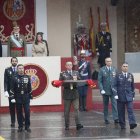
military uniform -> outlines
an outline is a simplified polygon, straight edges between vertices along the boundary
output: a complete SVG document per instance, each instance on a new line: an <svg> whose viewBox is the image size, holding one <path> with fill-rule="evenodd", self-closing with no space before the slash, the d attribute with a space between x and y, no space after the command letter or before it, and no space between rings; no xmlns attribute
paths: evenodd
<svg viewBox="0 0 140 140"><path fill-rule="evenodd" d="M89 38L88 34L84 33L78 33L74 35L74 48L75 46L74 51L74 55L79 56L81 51L81 50L85 49L83 50L89 50Z"/></svg>
<svg viewBox="0 0 140 140"><path fill-rule="evenodd" d="M102 33L104 32L99 32L96 36L96 52L99 53L98 63L99 63L101 67L104 66L105 66L105 58L110 57L110 53L112 52L112 43L111 34L108 32L106 32Z"/></svg>
<svg viewBox="0 0 140 140"><path fill-rule="evenodd" d="M13 34L13 35L10 36L8 40L8 50L7 48L8 52L8 56L13 57L20 57L27 56L27 51L25 37L24 36L19 34L18 38L17 36Z"/></svg>
<svg viewBox="0 0 140 140"><path fill-rule="evenodd" d="M105 92L106 93L102 95L103 97L104 113L104 118L105 122L108 121L108 110L109 98L111 99L112 107L112 112L113 118L114 120L118 120L117 102L116 101L113 94L113 87L112 87L114 79L115 79L116 74L116 70L115 68L111 66L109 71L107 67L108 66L105 66L101 68L100 69L98 76L98 84L101 92L103 89Z"/></svg>
<svg viewBox="0 0 140 140"><path fill-rule="evenodd" d="M79 68L78 72L79 70L81 80L84 80L91 79L91 74L90 63L88 61L84 60L80 60L79 63L79 65L78 70ZM86 111L87 110L86 107L86 101L88 86L86 85L82 85L84 86L79 86L78 89L80 97L79 100L80 98L79 102L80 100L80 110L82 111Z"/></svg>
<svg viewBox="0 0 140 140"><path fill-rule="evenodd" d="M79 114L79 96L77 88L77 83L63 83L62 87L63 86L64 87L63 91L64 107L65 124L66 128L70 127L69 126L69 116L71 104L73 104L74 108L75 116L75 121L77 126L80 125ZM71 75L68 71L64 71L60 73L59 81L60 80L73 80L73 76L77 76L77 79L80 79L78 71L72 71Z"/></svg>
<svg viewBox="0 0 140 140"><path fill-rule="evenodd" d="M133 99L135 95L134 88L134 79L132 74L131 73L127 73L127 74L126 78L123 72L120 72L122 73L117 74L116 79L114 83L114 87L113 85L114 90L112 91L114 91L114 95L118 95L118 98L117 102L118 106L118 111L119 121L121 128L125 128L126 124L125 119L125 106L126 104L128 114L128 118L130 126L135 125L136 123L135 114L134 116L133 107Z"/></svg>
<svg viewBox="0 0 140 140"><path fill-rule="evenodd" d="M17 116L19 128L22 128L23 126L23 122L22 118L23 120L22 113L22 108L24 108L25 118L25 129L28 129L30 126L30 99L32 99L32 93L31 84L30 77L26 75L18 75L14 77L13 80L11 87L10 93L10 97L11 99L15 99L16 100Z"/></svg>
<svg viewBox="0 0 140 140"><path fill-rule="evenodd" d="M17 72L12 69L14 68L11 67L9 67L5 69L4 76L4 91L7 91L10 95L10 88L12 80L12 79L16 74L17 76ZM16 108L15 103L12 103L10 97L9 100L9 107L11 119L11 125L14 125L15 123L15 112Z"/></svg>

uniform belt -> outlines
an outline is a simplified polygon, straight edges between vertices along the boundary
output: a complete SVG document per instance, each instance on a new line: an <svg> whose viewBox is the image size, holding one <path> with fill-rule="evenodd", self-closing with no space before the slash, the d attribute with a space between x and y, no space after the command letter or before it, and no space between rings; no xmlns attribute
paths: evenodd
<svg viewBox="0 0 140 140"><path fill-rule="evenodd" d="M88 73L84 73L86 74L81 74L81 76L88 76Z"/></svg>

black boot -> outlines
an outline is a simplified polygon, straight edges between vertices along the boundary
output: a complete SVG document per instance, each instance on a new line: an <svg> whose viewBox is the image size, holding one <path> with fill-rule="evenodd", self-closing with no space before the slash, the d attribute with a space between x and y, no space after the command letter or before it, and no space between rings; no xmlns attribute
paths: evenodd
<svg viewBox="0 0 140 140"><path fill-rule="evenodd" d="M77 124L76 129L79 130L84 127L82 126L84 125L79 124Z"/></svg>

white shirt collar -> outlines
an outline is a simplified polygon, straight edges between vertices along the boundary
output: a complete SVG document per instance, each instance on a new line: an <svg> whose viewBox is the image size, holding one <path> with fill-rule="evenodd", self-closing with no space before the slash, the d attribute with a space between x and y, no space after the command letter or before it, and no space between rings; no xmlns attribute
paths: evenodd
<svg viewBox="0 0 140 140"><path fill-rule="evenodd" d="M127 72L123 72L122 70L123 75L126 75L127 78L128 73Z"/></svg>

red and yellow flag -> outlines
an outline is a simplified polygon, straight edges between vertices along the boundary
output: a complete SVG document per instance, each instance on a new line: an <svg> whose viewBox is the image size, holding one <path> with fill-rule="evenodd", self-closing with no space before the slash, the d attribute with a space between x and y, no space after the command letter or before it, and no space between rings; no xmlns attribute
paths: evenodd
<svg viewBox="0 0 140 140"><path fill-rule="evenodd" d="M90 8L90 24L89 35L90 49L92 53L92 56L95 56L96 52L95 44L94 33L93 21L92 8Z"/></svg>
<svg viewBox="0 0 140 140"><path fill-rule="evenodd" d="M106 32L110 32L109 29L109 21L108 10L106 6L106 25L107 23L106 28Z"/></svg>

